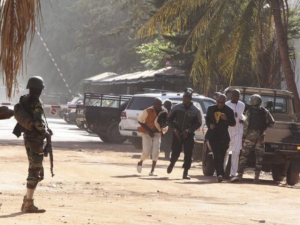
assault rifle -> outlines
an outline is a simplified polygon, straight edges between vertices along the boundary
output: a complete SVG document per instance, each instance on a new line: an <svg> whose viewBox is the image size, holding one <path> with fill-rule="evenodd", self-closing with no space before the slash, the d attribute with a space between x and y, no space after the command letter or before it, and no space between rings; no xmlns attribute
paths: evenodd
<svg viewBox="0 0 300 225"><path fill-rule="evenodd" d="M44 156L47 157L48 157L49 154L50 162L50 169L52 176L52 178L55 174L53 172L53 150L51 142L51 137L53 134L52 130L48 128L48 133L49 133L46 137L47 143L44 148Z"/></svg>

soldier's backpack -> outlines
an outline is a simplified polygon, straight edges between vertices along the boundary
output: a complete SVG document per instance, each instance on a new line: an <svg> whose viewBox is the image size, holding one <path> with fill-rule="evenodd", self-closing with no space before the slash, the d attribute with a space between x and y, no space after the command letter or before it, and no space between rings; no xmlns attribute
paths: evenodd
<svg viewBox="0 0 300 225"><path fill-rule="evenodd" d="M266 130L267 128L266 113L266 109L262 107L258 108L250 108L249 111L249 122L248 129L251 130L258 130L262 132Z"/></svg>
<svg viewBox="0 0 300 225"><path fill-rule="evenodd" d="M30 130L32 128L33 124L33 119L29 114L25 108L22 103L19 103L15 105L14 110L14 114L15 118L22 127L28 130Z"/></svg>

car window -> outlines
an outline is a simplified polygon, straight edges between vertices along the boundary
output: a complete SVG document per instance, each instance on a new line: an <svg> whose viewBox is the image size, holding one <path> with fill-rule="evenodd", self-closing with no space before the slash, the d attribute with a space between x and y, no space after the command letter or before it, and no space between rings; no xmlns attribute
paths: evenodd
<svg viewBox="0 0 300 225"><path fill-rule="evenodd" d="M197 107L200 107L201 106L203 113L204 114L208 113L207 112L208 107L212 105L216 104L214 100L212 99L195 98L194 98L193 97L193 102L196 102L200 104L201 105L197 105ZM182 101L182 97L180 98L169 98L172 102L172 100L175 101L180 101L180 102Z"/></svg>
<svg viewBox="0 0 300 225"><path fill-rule="evenodd" d="M208 107L212 105L214 105L217 103L213 100L208 99L204 99L199 103L202 105L203 113L206 114L207 112Z"/></svg>
<svg viewBox="0 0 300 225"><path fill-rule="evenodd" d="M276 99L275 110L274 107L268 108L268 111L269 109L271 113L285 113L287 110L287 102L286 98L277 96ZM262 99L262 105L263 107L267 107L267 103L270 102L274 103L274 96L261 95ZM247 106L246 109L249 108L249 103L251 95L250 94L246 94L245 97L245 102L244 102L246 105ZM241 93L240 99L241 101L243 100L243 96Z"/></svg>
<svg viewBox="0 0 300 225"><path fill-rule="evenodd" d="M154 102L155 98L153 97L144 97L140 96L142 97L133 97L129 103L127 109L132 110L143 110L152 106Z"/></svg>

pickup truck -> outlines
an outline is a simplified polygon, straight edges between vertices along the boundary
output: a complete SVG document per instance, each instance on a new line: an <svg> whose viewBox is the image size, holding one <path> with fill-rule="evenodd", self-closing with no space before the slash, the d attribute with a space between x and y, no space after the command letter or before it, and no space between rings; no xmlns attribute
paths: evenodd
<svg viewBox="0 0 300 225"><path fill-rule="evenodd" d="M241 91L240 100L246 104L245 111L250 108L249 101L251 95L258 94L261 96L263 101L262 106L266 108L270 111L276 122L274 126L267 129L265 143L265 155L263 161L263 171L268 172L272 172L273 181L282 181L286 176L287 183L290 185L298 184L300 168L300 125L297 121L298 117L295 112L292 93L285 90L281 90L247 87L229 87L224 91L228 99L230 99L231 91L237 89ZM213 175L214 171L214 168L212 160L212 153L208 143L205 143L202 155L202 166L204 175ZM248 161L248 167L255 167L255 155L253 154ZM230 163L226 169L229 173Z"/></svg>
<svg viewBox="0 0 300 225"><path fill-rule="evenodd" d="M122 136L119 131L119 126L121 113L125 108L132 96L126 95L97 94L93 93L85 93L84 98L83 105L77 106L76 113L76 121L81 124L87 128L92 132L96 133L100 138L104 142L117 143L121 143L125 142L127 138Z"/></svg>

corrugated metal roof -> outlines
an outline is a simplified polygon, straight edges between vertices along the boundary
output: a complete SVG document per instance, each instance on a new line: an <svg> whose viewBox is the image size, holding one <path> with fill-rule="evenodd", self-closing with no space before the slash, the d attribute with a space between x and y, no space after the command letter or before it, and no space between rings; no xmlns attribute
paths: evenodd
<svg viewBox="0 0 300 225"><path fill-rule="evenodd" d="M119 76L120 75L112 72L107 72L94 76L90 77L82 80L83 83L88 83L96 81L99 81L107 78Z"/></svg>
<svg viewBox="0 0 300 225"><path fill-rule="evenodd" d="M92 83L95 85L99 85L112 84L138 83L154 81L163 80L167 81L171 79L182 80L188 78L183 70L176 68L168 67L158 70L150 70L132 73L115 76L112 76L101 79L96 80Z"/></svg>

